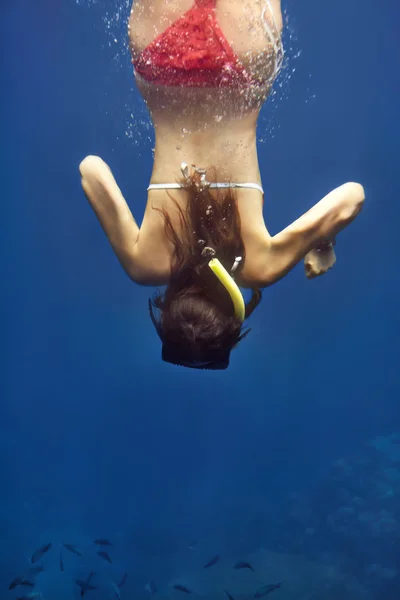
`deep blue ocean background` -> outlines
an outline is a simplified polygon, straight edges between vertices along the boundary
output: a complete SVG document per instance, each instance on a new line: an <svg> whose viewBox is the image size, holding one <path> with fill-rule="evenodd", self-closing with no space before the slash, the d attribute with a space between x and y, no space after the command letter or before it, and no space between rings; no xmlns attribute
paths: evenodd
<svg viewBox="0 0 400 600"><path fill-rule="evenodd" d="M274 234L346 180L364 184L367 198L361 216L337 238L337 264L326 276L308 281L301 265L265 293L262 304L250 319L251 333L232 355L231 366L226 372L198 372L162 363L159 341L147 315L147 298L154 290L133 285L123 272L81 190L78 164L86 154L98 154L109 164L139 223L142 219L152 162L153 135L144 106L135 88L126 42L126 0L34 0L1 0L2 207L1 215L2 269L1 300L2 334L0 433L0 600L30 594L30 589L7 590L12 578L28 574L32 552L51 541L52 547L39 563L46 569L35 578L44 600L68 600L80 597L76 579L85 579L92 569L97 590L85 593L88 600L110 600L119 589L122 600L150 598L144 586L152 581L160 599L180 600L185 594L172 588L178 582L197 596L223 600L225 588L236 600L250 599L262 585L283 583L267 597L279 600L397 600L400 596L399 220L400 82L398 29L400 10L397 0L284 1L287 63L259 123L259 157L265 192L265 219ZM112 565L97 555L94 538L109 538ZM64 573L58 567L62 543L75 544L82 558L63 549ZM255 571L232 568L238 560L250 562ZM213 568L202 568L215 554L222 558ZM125 586L111 588L128 572Z"/></svg>

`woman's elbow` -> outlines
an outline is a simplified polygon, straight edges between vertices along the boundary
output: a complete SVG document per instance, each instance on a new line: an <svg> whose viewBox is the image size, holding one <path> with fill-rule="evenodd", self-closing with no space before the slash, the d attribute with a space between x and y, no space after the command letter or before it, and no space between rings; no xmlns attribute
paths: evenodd
<svg viewBox="0 0 400 600"><path fill-rule="evenodd" d="M87 177L96 173L104 169L105 164L103 160L98 156L92 155L88 155L80 162L79 166L79 170L82 178Z"/></svg>
<svg viewBox="0 0 400 600"><path fill-rule="evenodd" d="M365 193L364 188L361 184L354 182L349 182L344 184L343 185L343 202L341 216L344 222L350 222L358 215L362 208L365 200Z"/></svg>

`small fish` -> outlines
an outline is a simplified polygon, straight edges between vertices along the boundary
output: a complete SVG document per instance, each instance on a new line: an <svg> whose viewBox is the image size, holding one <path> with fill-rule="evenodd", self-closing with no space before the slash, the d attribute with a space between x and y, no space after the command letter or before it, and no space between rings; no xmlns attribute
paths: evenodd
<svg viewBox="0 0 400 600"><path fill-rule="evenodd" d="M84 581L80 580L76 580L76 584L81 588L80 595L82 598L86 592L95 590L97 587L90 584L92 578L94 574L94 572L90 572L90 573L86 580Z"/></svg>
<svg viewBox="0 0 400 600"><path fill-rule="evenodd" d="M29 594L21 597L19 597L15 600L33 600L37 598L41 598L42 596L41 592L33 592Z"/></svg>
<svg viewBox="0 0 400 600"><path fill-rule="evenodd" d="M63 572L64 570L64 565L62 553L60 550L60 557L59 561L60 571Z"/></svg>
<svg viewBox="0 0 400 600"><path fill-rule="evenodd" d="M252 566L247 562L243 561L237 561L233 567L235 570L244 569L248 569L254 572L254 570Z"/></svg>
<svg viewBox="0 0 400 600"><path fill-rule="evenodd" d="M195 550L197 548L198 544L199 543L195 540L194 540L189 544L188 548L191 550Z"/></svg>
<svg viewBox="0 0 400 600"><path fill-rule="evenodd" d="M99 539L94 540L94 544L98 545L109 546L114 545L107 539L103 538L99 538Z"/></svg>
<svg viewBox="0 0 400 600"><path fill-rule="evenodd" d="M44 571L44 567L41 565L37 565L39 566L31 567L30 567L28 571L29 575L33 575L34 576Z"/></svg>
<svg viewBox="0 0 400 600"><path fill-rule="evenodd" d="M49 551L52 546L51 542L50 544L45 545L34 552L31 557L31 563L34 563L38 561L43 555Z"/></svg>
<svg viewBox="0 0 400 600"><path fill-rule="evenodd" d="M282 582L280 582L276 584L270 584L265 586L261 588L255 593L253 597L258 599L258 598L265 596L275 590L280 588L282 584Z"/></svg>
<svg viewBox="0 0 400 600"><path fill-rule="evenodd" d="M116 585L120 588L125 585L127 578L128 574L129 573L125 572L120 583Z"/></svg>
<svg viewBox="0 0 400 600"><path fill-rule="evenodd" d="M22 581L23 581L23 577L15 577L10 584L8 588L10 590L14 589L18 586L21 585Z"/></svg>
<svg viewBox="0 0 400 600"><path fill-rule="evenodd" d="M119 587L114 583L116 582L112 582L111 586L114 592L115 597L117 600L121 600L121 595Z"/></svg>
<svg viewBox="0 0 400 600"><path fill-rule="evenodd" d="M149 596L154 596L157 592L157 588L154 582L155 581L151 581L145 585L145 591L146 591L151 595Z"/></svg>
<svg viewBox="0 0 400 600"><path fill-rule="evenodd" d="M215 565L220 560L220 556L218 555L216 555L207 562L204 566L204 568L209 568Z"/></svg>
<svg viewBox="0 0 400 600"><path fill-rule="evenodd" d="M23 579L20 583L19 585L29 587L35 587L35 583L28 580Z"/></svg>
<svg viewBox="0 0 400 600"><path fill-rule="evenodd" d="M226 590L224 590L224 591L227 596L229 600L235 600L231 594Z"/></svg>
<svg viewBox="0 0 400 600"><path fill-rule="evenodd" d="M98 555L111 564L112 564L112 561L108 553L104 551L101 551L97 552Z"/></svg>
<svg viewBox="0 0 400 600"><path fill-rule="evenodd" d="M192 591L187 588L184 586L180 584L174 584L173 587L174 590L180 591L187 594L192 594Z"/></svg>
<svg viewBox="0 0 400 600"><path fill-rule="evenodd" d="M82 556L82 554L78 551L76 547L70 544L63 544L64 547L69 551L74 554L78 556Z"/></svg>

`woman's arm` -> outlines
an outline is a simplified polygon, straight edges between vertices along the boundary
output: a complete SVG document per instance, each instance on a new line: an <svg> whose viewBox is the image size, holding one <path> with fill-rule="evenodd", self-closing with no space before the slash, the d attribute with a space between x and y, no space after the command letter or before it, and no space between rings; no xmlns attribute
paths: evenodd
<svg viewBox="0 0 400 600"><path fill-rule="evenodd" d="M139 235L139 228L108 166L99 156L88 156L80 163L79 168L82 179L82 186L86 196L96 215L120 263L130 278L136 281L138 267L134 251Z"/></svg>
<svg viewBox="0 0 400 600"><path fill-rule="evenodd" d="M350 182L342 185L331 192L302 216L268 241L268 247L264 254L258 281L260 287L265 287L274 283L283 277L302 259L311 251L316 248L322 243L334 239L338 233L352 222L361 210L365 197L363 187L357 183Z"/></svg>

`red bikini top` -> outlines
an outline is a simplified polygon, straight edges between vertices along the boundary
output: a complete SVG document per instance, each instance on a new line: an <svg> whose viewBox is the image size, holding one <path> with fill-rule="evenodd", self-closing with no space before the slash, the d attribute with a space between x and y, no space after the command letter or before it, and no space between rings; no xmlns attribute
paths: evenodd
<svg viewBox="0 0 400 600"><path fill-rule="evenodd" d="M169 86L207 87L245 87L255 83L253 78L242 65L226 39L216 20L216 0L195 0L195 5L185 13L147 46L137 60L132 61L136 72L144 79L154 84Z"/></svg>

